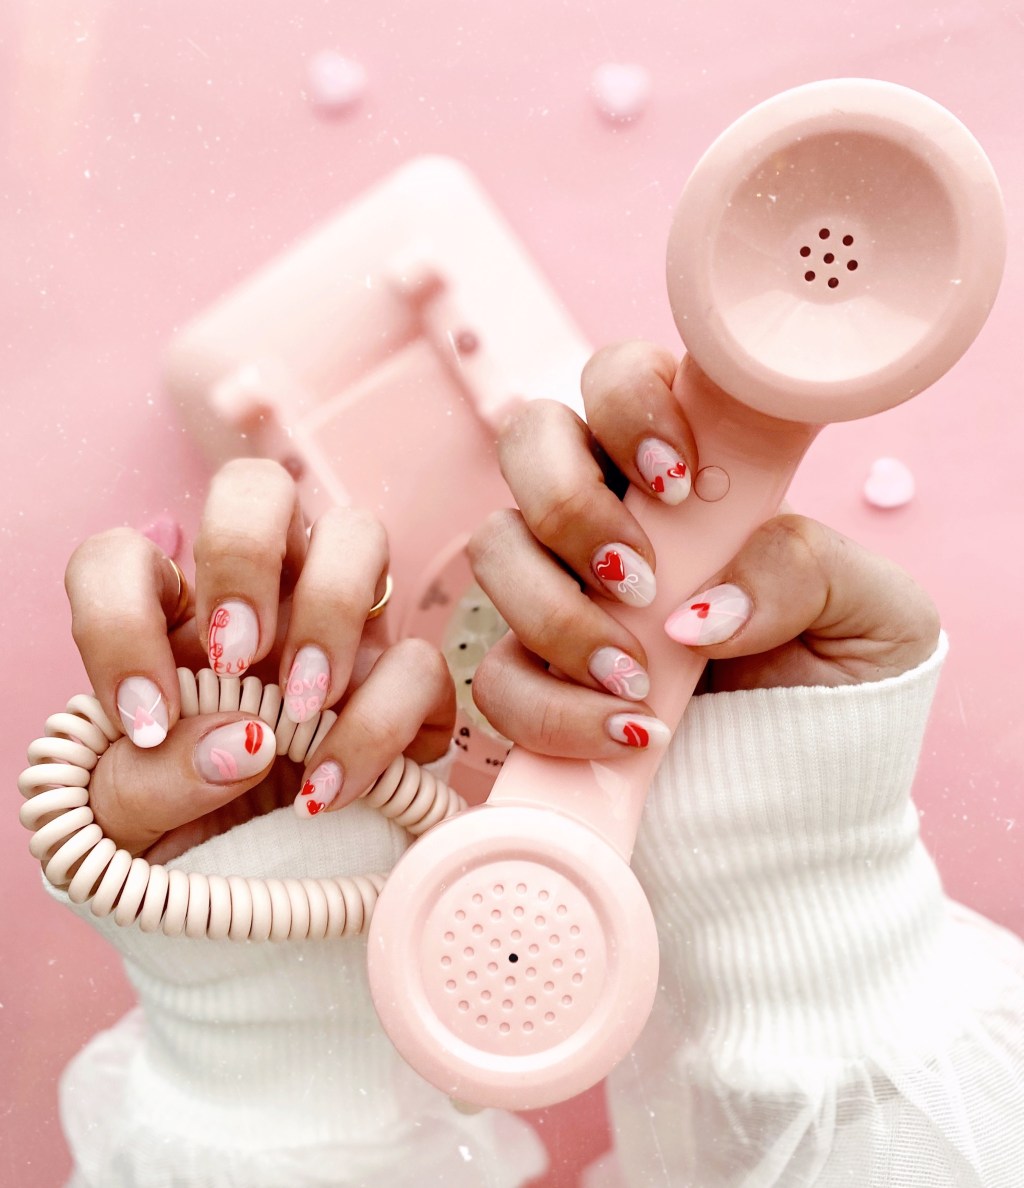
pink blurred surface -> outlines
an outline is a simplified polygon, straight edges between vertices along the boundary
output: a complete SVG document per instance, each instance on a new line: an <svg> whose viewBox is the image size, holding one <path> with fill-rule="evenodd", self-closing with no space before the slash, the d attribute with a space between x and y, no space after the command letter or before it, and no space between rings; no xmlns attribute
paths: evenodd
<svg viewBox="0 0 1024 1188"><path fill-rule="evenodd" d="M1024 161L1019 148L1023 6L871 0L840 6L797 0L784 7L742 0L726 5L525 0L505 6L460 0L276 8L185 0L173 6L9 0L0 16L0 243L3 376L3 639L8 668L20 674L6 700L2 766L10 793L0 837L4 944L0 980L0 1180L30 1186L59 1184L69 1168L54 1110L56 1074L87 1037L122 1014L130 999L116 960L96 938L45 898L16 817L15 777L46 716L86 683L71 643L61 578L68 554L83 537L114 524L144 525L167 512L195 531L207 473L159 389L159 353L176 328L226 288L391 169L420 152L448 152L473 168L594 343L638 335L677 345L663 285L663 255L671 207L694 161L718 131L757 100L816 77L867 74L919 88L958 113L987 149L1003 184L1011 232L1007 275L993 316L969 355L932 391L891 414L825 432L798 477L793 504L904 564L934 595L953 642L917 781L924 831L952 895L1019 931L1024 929L1021 763L1024 572L1018 546L1023 498L1018 310L1024 301ZM365 65L369 90L352 112L329 120L313 110L306 92L308 60L330 47ZM635 124L614 126L599 116L587 91L592 72L604 62L639 63L651 74L652 96ZM590 1107L542 1120L554 1161L548 1185L568 1185L605 1141ZM903 459L918 481L914 502L890 513L866 507L860 491L872 461L884 454Z"/></svg>

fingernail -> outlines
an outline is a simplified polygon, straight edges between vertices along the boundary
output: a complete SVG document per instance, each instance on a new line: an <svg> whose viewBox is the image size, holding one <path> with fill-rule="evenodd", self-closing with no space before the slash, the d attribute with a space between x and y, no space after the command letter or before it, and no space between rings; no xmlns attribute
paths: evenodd
<svg viewBox="0 0 1024 1188"><path fill-rule="evenodd" d="M229 600L219 605L211 617L209 630L208 649L211 666L218 675L241 675L251 663L259 642L259 629L255 613L249 605L239 600Z"/></svg>
<svg viewBox="0 0 1024 1188"><path fill-rule="evenodd" d="M658 719L647 716L637 716L626 714L618 714L610 717L606 723L607 732L613 740L632 748L644 749L651 745L658 746L666 746L672 735L668 727Z"/></svg>
<svg viewBox="0 0 1024 1188"><path fill-rule="evenodd" d="M168 711L160 691L153 681L141 676L133 676L122 681L116 691L117 707L127 736L136 746L144 749L156 747L166 738L168 731Z"/></svg>
<svg viewBox="0 0 1024 1188"><path fill-rule="evenodd" d="M613 543L601 547L595 553L591 561L592 569L609 593L628 605L643 607L649 605L655 596L656 586L654 574L648 564L635 550L621 543Z"/></svg>
<svg viewBox="0 0 1024 1188"><path fill-rule="evenodd" d="M297 814L304 818L314 816L326 809L337 799L342 787L344 776L339 764L333 761L325 761L319 765L305 781L299 793L296 797L293 806Z"/></svg>
<svg viewBox="0 0 1024 1188"><path fill-rule="evenodd" d="M650 688L650 681L647 673L632 657L615 647L609 646L596 650L589 659L588 668L590 675L612 694L630 700L640 701L646 697Z"/></svg>
<svg viewBox="0 0 1024 1188"><path fill-rule="evenodd" d="M678 453L666 443L656 438L646 438L639 444L636 456L636 465L651 489L664 504L678 505L689 495L692 483L688 466Z"/></svg>
<svg viewBox="0 0 1024 1188"><path fill-rule="evenodd" d="M322 709L330 683L330 668L327 656L319 647L309 645L301 648L296 655L287 678L285 693L285 713L290 720L298 724L309 720Z"/></svg>
<svg viewBox="0 0 1024 1188"><path fill-rule="evenodd" d="M258 720L251 719L236 722L217 728L200 740L196 747L194 760L196 769L202 779L211 784L225 784L249 778L261 772L270 765L276 754L276 741L274 733L266 724Z"/></svg>
<svg viewBox="0 0 1024 1188"><path fill-rule="evenodd" d="M665 630L672 639L687 645L708 645L721 643L731 638L749 618L752 612L752 602L743 590L732 584L721 584L698 595L671 614L665 624Z"/></svg>

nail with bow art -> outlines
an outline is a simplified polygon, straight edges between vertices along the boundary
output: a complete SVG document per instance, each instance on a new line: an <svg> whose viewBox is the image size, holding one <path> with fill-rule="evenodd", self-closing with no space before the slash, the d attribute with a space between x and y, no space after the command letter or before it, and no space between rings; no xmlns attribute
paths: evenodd
<svg viewBox="0 0 1024 1188"><path fill-rule="evenodd" d="M693 597L671 614L665 624L666 633L679 643L692 646L704 646L722 643L731 638L749 619L753 608L749 596L738 586L726 583L711 588Z"/></svg>

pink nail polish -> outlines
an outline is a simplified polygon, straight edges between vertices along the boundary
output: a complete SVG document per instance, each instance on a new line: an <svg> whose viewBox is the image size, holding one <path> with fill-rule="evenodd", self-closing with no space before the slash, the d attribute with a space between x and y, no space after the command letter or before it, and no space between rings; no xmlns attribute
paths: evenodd
<svg viewBox="0 0 1024 1188"><path fill-rule="evenodd" d="M132 676L121 682L116 691L117 708L127 736L136 746L144 749L156 747L166 738L168 731L168 714L166 705L158 687L146 677Z"/></svg>
<svg viewBox="0 0 1024 1188"><path fill-rule="evenodd" d="M593 571L608 592L625 604L642 607L649 605L655 596L656 586L654 574L648 564L635 550L621 543L613 543L601 547L594 554L591 563Z"/></svg>
<svg viewBox="0 0 1024 1188"><path fill-rule="evenodd" d="M296 813L303 818L314 816L328 808L337 798L340 793L344 778L341 767L336 762L328 760L320 764L305 781L293 804Z"/></svg>
<svg viewBox="0 0 1024 1188"><path fill-rule="evenodd" d="M615 741L632 748L644 749L650 746L666 746L672 736L668 727L658 719L648 716L624 714L612 715L607 721L606 728L609 736Z"/></svg>
<svg viewBox="0 0 1024 1188"><path fill-rule="evenodd" d="M752 612L752 602L743 590L732 584L721 584L697 595L670 615L665 624L666 633L677 642L693 646L718 644L730 639L749 618Z"/></svg>
<svg viewBox="0 0 1024 1188"><path fill-rule="evenodd" d="M309 645L301 648L296 655L286 681L284 706L287 717L295 723L302 723L310 719L323 708L330 682L330 669L327 655L318 647Z"/></svg>
<svg viewBox="0 0 1024 1188"><path fill-rule="evenodd" d="M646 438L639 444L636 456L636 465L652 492L666 504L677 505L687 498L691 490L692 482L688 466L678 453L666 443L656 438Z"/></svg>
<svg viewBox="0 0 1024 1188"><path fill-rule="evenodd" d="M199 741L195 749L194 762L199 776L208 783L225 784L250 778L264 771L273 761L276 754L276 739L273 731L262 721L251 719L228 724L212 731Z"/></svg>
<svg viewBox="0 0 1024 1188"><path fill-rule="evenodd" d="M612 694L629 700L640 701L646 697L650 688L650 681L647 673L632 657L617 648L609 646L596 650L591 657L588 666L589 673Z"/></svg>
<svg viewBox="0 0 1024 1188"><path fill-rule="evenodd" d="M218 606L211 617L208 640L208 650L211 666L218 675L241 675L251 664L259 642L259 629L255 613L249 605L239 600L228 600Z"/></svg>

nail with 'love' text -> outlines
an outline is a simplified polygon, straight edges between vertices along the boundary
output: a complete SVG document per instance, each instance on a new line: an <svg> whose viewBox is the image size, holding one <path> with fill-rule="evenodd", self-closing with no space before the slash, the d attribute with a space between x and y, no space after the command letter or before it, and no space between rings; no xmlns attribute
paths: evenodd
<svg viewBox="0 0 1024 1188"><path fill-rule="evenodd" d="M751 600L743 590L732 584L722 584L696 595L670 615L665 624L666 633L679 643L692 646L703 646L721 643L731 638L750 617L752 610Z"/></svg>

